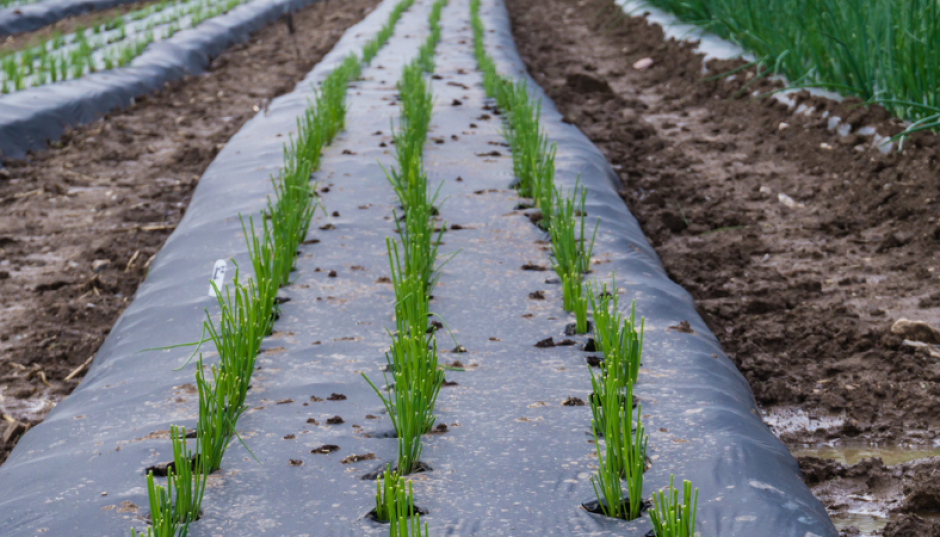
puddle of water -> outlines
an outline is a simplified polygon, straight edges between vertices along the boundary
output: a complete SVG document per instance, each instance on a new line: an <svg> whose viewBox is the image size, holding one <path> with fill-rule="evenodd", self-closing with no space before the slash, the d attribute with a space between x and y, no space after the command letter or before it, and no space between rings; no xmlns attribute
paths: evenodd
<svg viewBox="0 0 940 537"><path fill-rule="evenodd" d="M761 413L763 421L769 426L777 436L787 433L806 431L813 431L818 428L829 429L842 426L845 417L836 416L817 415L813 413L807 413L803 409L795 407L774 407L769 409L762 409Z"/></svg>
<svg viewBox="0 0 940 537"><path fill-rule="evenodd" d="M863 535L871 535L882 530L888 523L891 519L870 514L852 513L843 513L845 514L833 515L831 519L837 530L842 530L850 526L854 526L858 528Z"/></svg>
<svg viewBox="0 0 940 537"><path fill-rule="evenodd" d="M928 446L907 446L903 445L883 446L872 444L851 444L836 446L826 445L804 446L790 446L790 452L794 457L803 456L810 456L838 461L847 465L854 465L863 459L876 457L881 458L886 467L925 458L940 456L940 447Z"/></svg>
<svg viewBox="0 0 940 537"><path fill-rule="evenodd" d="M842 530L850 526L857 527L863 536L870 536L882 531L889 522L894 520L899 516L896 514L890 514L886 517L868 513L841 513L836 515L832 515L831 519L837 530ZM924 519L935 520L940 520L940 513L930 512L916 512L914 513Z"/></svg>

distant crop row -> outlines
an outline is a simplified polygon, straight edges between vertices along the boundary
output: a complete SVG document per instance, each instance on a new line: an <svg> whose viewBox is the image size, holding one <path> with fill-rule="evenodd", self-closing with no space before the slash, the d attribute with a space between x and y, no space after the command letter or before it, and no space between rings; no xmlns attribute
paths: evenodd
<svg viewBox="0 0 940 537"><path fill-rule="evenodd" d="M31 4L42 0L0 0L0 7L6 8L9 7L13 7Z"/></svg>
<svg viewBox="0 0 940 537"><path fill-rule="evenodd" d="M22 49L8 51L0 55L0 92L9 93L29 88L81 77L87 74L128 65L154 41L171 37L181 30L194 27L205 20L222 14L250 0L193 0L172 2L163 0L148 7L95 24L88 28L80 26L72 33L67 35L57 32Z"/></svg>

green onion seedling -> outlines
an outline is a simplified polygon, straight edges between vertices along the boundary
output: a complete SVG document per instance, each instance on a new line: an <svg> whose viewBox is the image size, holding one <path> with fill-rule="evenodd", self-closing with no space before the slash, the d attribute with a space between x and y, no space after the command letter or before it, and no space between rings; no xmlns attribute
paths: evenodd
<svg viewBox="0 0 940 537"><path fill-rule="evenodd" d="M586 236L585 210L586 190L576 185L574 196L563 197L560 191L556 191L551 211L550 235L552 244L553 268L560 277L566 273L587 273L590 269L590 261L598 227L597 223L589 242Z"/></svg>
<svg viewBox="0 0 940 537"><path fill-rule="evenodd" d="M624 404L620 399L620 393L613 391L607 393L604 404L602 421L593 420L594 435L598 456L598 473L592 477L592 484L604 515L627 520L633 520L639 517L643 506L642 489L648 439L639 418L641 411L641 405L637 406L637 420L635 430L633 425L632 392L629 400ZM598 438L597 431L602 428L604 432L604 456ZM592 399L592 411L598 416L598 397ZM625 479L627 486L627 494L625 499L620 480Z"/></svg>
<svg viewBox="0 0 940 537"><path fill-rule="evenodd" d="M588 300L584 295L584 287L582 283L582 275L576 271L562 275L563 297L563 305L565 310L574 313L576 321L575 326L575 332L578 334L583 334L587 332L588 327L587 320Z"/></svg>
<svg viewBox="0 0 940 537"><path fill-rule="evenodd" d="M635 317L636 304L634 300L628 317L623 317L618 308L619 299L615 279L612 286L613 292L609 291L606 283L599 287L595 284L588 284L586 294L591 306L594 329L595 347L605 354L601 369L605 374L611 372L624 383L635 383L637 380L642 352L645 319L641 319L638 329Z"/></svg>
<svg viewBox="0 0 940 537"><path fill-rule="evenodd" d="M247 407L237 407L232 400L232 395L240 393L238 387L243 383L236 374L221 372L213 366L211 369L212 381L207 381L201 355L196 364L196 381L199 398L199 408L197 430L197 442L200 452L199 456L204 460L203 474L213 473L220 467L222 458L235 432L235 424Z"/></svg>
<svg viewBox="0 0 940 537"><path fill-rule="evenodd" d="M401 477L397 471L392 470L388 464L381 480L377 480L376 485L376 505L374 514L376 519L383 522L388 522L392 520L396 513L398 503L404 503L407 505L413 505L413 497L411 493L410 483L406 485L406 481Z"/></svg>
<svg viewBox="0 0 940 537"><path fill-rule="evenodd" d="M168 489L155 484L152 470L147 478L151 525L147 530L146 534L142 532L139 533L132 529L131 533L132 537L187 537L189 522L178 523L173 511L172 487Z"/></svg>
<svg viewBox="0 0 940 537"><path fill-rule="evenodd" d="M420 521L420 514L414 511L413 503L409 501L412 496L411 482L408 483L407 501L395 501L391 512L390 527L389 533L390 537L428 537L429 534L427 524L425 524L423 534Z"/></svg>
<svg viewBox="0 0 940 537"><path fill-rule="evenodd" d="M694 537L698 495L698 489L692 490L692 484L688 480L683 481L683 491L681 504L679 500L679 491L673 487L673 478L671 474L668 490L653 494L653 508L648 511L649 517L653 528L653 532L656 537Z"/></svg>
<svg viewBox="0 0 940 537"><path fill-rule="evenodd" d="M171 440L174 457L173 469L168 476L169 485L175 492L176 498L174 513L177 522L183 524L195 521L199 518L206 484L205 462L206 452L200 452L197 439L197 452L195 456L187 447L185 428L179 428L171 426Z"/></svg>

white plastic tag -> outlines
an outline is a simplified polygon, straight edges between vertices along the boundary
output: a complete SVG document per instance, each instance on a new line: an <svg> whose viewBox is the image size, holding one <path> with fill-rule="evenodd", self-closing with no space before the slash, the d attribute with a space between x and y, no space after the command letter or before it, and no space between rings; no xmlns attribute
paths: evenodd
<svg viewBox="0 0 940 537"><path fill-rule="evenodd" d="M216 297L215 288L216 286L220 290L222 290L224 283L224 279L227 268L227 262L223 259L218 259L215 263L210 280L216 285L214 286L210 284L208 295L211 297Z"/></svg>

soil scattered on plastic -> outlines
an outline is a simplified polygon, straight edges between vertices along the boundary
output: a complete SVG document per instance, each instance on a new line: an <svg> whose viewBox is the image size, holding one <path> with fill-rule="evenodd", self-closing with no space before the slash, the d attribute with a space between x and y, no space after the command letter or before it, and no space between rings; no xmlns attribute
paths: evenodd
<svg viewBox="0 0 940 537"><path fill-rule="evenodd" d="M291 35L283 21L274 22L253 35L249 42L234 46L213 60L209 73L170 84L160 91L138 99L134 107L72 130L50 148L19 160L5 160L0 175L0 384L0 464L27 429L36 424L81 381L90 361L145 276L151 260L182 217L199 177L231 136L273 98L291 90L333 46L345 29L362 19L379 0L319 1L293 15L296 33Z"/></svg>
<svg viewBox="0 0 940 537"><path fill-rule="evenodd" d="M821 114L824 110L856 129L869 126L890 137L904 129L881 108L861 106L856 98L837 103L803 93L792 95L797 103L816 108L816 114L797 114L779 101L735 96L754 73L745 69L732 78L704 79L743 65L741 61L710 61L705 67L691 44L663 40L662 29L638 18L615 19L616 7L606 0L507 0L517 45L530 73L552 98L567 122L577 125L605 154L622 180L621 195L661 257L670 277L691 292L704 319L747 380L777 433L790 446L840 445L858 442L908 446L929 455L937 440L940 375L936 347L908 340L890 329L902 317L940 328L940 295L937 291L940 268L940 184L937 180L940 136L921 132L905 141L904 154L877 152L869 136L836 134ZM923 499L892 504L876 494L874 502L890 520L878 531L887 536L940 535L938 521L923 516L923 511L940 511L940 487L929 485L935 459L910 461L875 472L874 463L863 461L832 473L832 480L810 485L836 517L852 512L851 485L869 471L872 490L895 490ZM747 89L764 92L777 87L765 79ZM649 57L642 70L633 65Z"/></svg>

